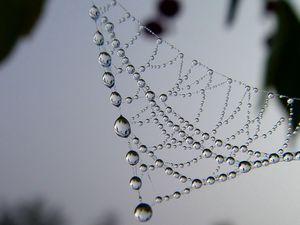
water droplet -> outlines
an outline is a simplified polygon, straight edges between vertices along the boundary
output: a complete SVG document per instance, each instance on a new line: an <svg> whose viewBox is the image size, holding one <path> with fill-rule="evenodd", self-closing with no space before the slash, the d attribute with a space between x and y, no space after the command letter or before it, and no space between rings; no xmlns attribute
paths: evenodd
<svg viewBox="0 0 300 225"><path fill-rule="evenodd" d="M158 158L155 162L155 165L159 168L161 168L164 164L163 160L159 159Z"/></svg>
<svg viewBox="0 0 300 225"><path fill-rule="evenodd" d="M233 165L235 163L235 159L232 157L228 157L226 160L226 161L229 165Z"/></svg>
<svg viewBox="0 0 300 225"><path fill-rule="evenodd" d="M143 79L139 79L137 82L138 87L142 88L145 87L145 81Z"/></svg>
<svg viewBox="0 0 300 225"><path fill-rule="evenodd" d="M202 181L198 179L194 179L192 182L192 187L196 189L199 189L202 185Z"/></svg>
<svg viewBox="0 0 300 225"><path fill-rule="evenodd" d="M161 94L160 97L159 97L161 102L165 102L168 98L166 94Z"/></svg>
<svg viewBox="0 0 300 225"><path fill-rule="evenodd" d="M273 153L269 155L269 162L275 164L273 163L278 163L280 159L279 155L275 153Z"/></svg>
<svg viewBox="0 0 300 225"><path fill-rule="evenodd" d="M120 49L117 51L117 55L120 57L124 57L125 55L125 50L124 49Z"/></svg>
<svg viewBox="0 0 300 225"><path fill-rule="evenodd" d="M188 136L188 138L187 136L185 140L186 142L186 143L190 145L193 144L194 140L192 137Z"/></svg>
<svg viewBox="0 0 300 225"><path fill-rule="evenodd" d="M288 105L289 104L293 104L294 103L294 99L290 98L287 100Z"/></svg>
<svg viewBox="0 0 300 225"><path fill-rule="evenodd" d="M145 153L147 152L147 147L144 145L140 145L139 150L140 152Z"/></svg>
<svg viewBox="0 0 300 225"><path fill-rule="evenodd" d="M161 203L163 199L162 198L161 196L157 196L155 199L156 204L157 203Z"/></svg>
<svg viewBox="0 0 300 225"><path fill-rule="evenodd" d="M133 65L128 65L126 68L127 73L129 74L133 74L135 71L135 69Z"/></svg>
<svg viewBox="0 0 300 225"><path fill-rule="evenodd" d="M118 107L120 106L122 102L122 98L119 93L114 91L114 92L111 93L110 98L111 103L115 106Z"/></svg>
<svg viewBox="0 0 300 225"><path fill-rule="evenodd" d="M187 177L185 176L181 176L180 178L180 182L185 183L187 181Z"/></svg>
<svg viewBox="0 0 300 225"><path fill-rule="evenodd" d="M287 162L289 162L289 161L293 160L294 156L291 152L287 152L283 154L283 160Z"/></svg>
<svg viewBox="0 0 300 225"><path fill-rule="evenodd" d="M155 96L155 93L152 91L147 91L145 95L148 100L151 101L149 100L154 100Z"/></svg>
<svg viewBox="0 0 300 225"><path fill-rule="evenodd" d="M173 169L169 167L165 168L165 173L168 175L172 175L173 171Z"/></svg>
<svg viewBox="0 0 300 225"><path fill-rule="evenodd" d="M110 67L111 65L111 58L110 54L109 54L106 52L101 52L99 55L98 60L101 66L106 67Z"/></svg>
<svg viewBox="0 0 300 225"><path fill-rule="evenodd" d="M251 163L247 161L241 161L239 164L238 169L239 167L239 169L242 173L246 173L250 171L251 169Z"/></svg>
<svg viewBox="0 0 300 225"><path fill-rule="evenodd" d="M225 182L227 179L227 175L225 174L220 174L218 180L222 182Z"/></svg>
<svg viewBox="0 0 300 225"><path fill-rule="evenodd" d="M206 158L210 158L212 155L212 151L209 149L204 149L202 153L202 155Z"/></svg>
<svg viewBox="0 0 300 225"><path fill-rule="evenodd" d="M216 162L220 164L224 162L224 157L221 155L217 155L215 158Z"/></svg>
<svg viewBox="0 0 300 225"><path fill-rule="evenodd" d="M149 220L152 216L152 209L148 204L144 203L141 203L135 208L134 213L135 217L141 222L145 222Z"/></svg>
<svg viewBox="0 0 300 225"><path fill-rule="evenodd" d="M131 134L131 129L129 121L124 117L121 114L117 119L114 124L114 129L117 135L121 137L126 138Z"/></svg>
<svg viewBox="0 0 300 225"><path fill-rule="evenodd" d="M181 197L181 193L179 192L174 192L173 195L174 198L177 199Z"/></svg>
<svg viewBox="0 0 300 225"><path fill-rule="evenodd" d="M145 164L141 164L139 168L141 172L146 172L148 169L147 165Z"/></svg>
<svg viewBox="0 0 300 225"><path fill-rule="evenodd" d="M215 178L211 176L206 179L207 184L211 185L215 183Z"/></svg>
<svg viewBox="0 0 300 225"><path fill-rule="evenodd" d="M103 45L104 41L104 37L100 31L96 31L93 37L93 40L94 44L98 45L99 46Z"/></svg>
<svg viewBox="0 0 300 225"><path fill-rule="evenodd" d="M232 171L227 175L232 179L234 179L237 175L238 174L234 171Z"/></svg>
<svg viewBox="0 0 300 225"><path fill-rule="evenodd" d="M204 133L203 132L202 137L204 140L208 140L210 136L208 133Z"/></svg>
<svg viewBox="0 0 300 225"><path fill-rule="evenodd" d="M113 74L109 72L105 72L103 75L102 80L103 78L104 85L105 85L110 88L114 86L115 82L115 79L113 75L111 75Z"/></svg>
<svg viewBox="0 0 300 225"><path fill-rule="evenodd" d="M130 151L126 154L126 159L129 164L133 166L134 165L136 165L139 161L139 154L135 151L132 150Z"/></svg>
<svg viewBox="0 0 300 225"><path fill-rule="evenodd" d="M193 148L197 150L200 149L201 145L199 142L194 142L193 147Z"/></svg>
<svg viewBox="0 0 300 225"><path fill-rule="evenodd" d="M120 41L117 39L113 39L115 40L112 40L111 44L113 48L118 48L120 45Z"/></svg>
<svg viewBox="0 0 300 225"><path fill-rule="evenodd" d="M130 97L126 97L125 101L126 101L127 104L131 104L132 102L132 98Z"/></svg>
<svg viewBox="0 0 300 225"><path fill-rule="evenodd" d="M109 22L105 24L105 30L108 32L113 32L114 27L113 23Z"/></svg>
<svg viewBox="0 0 300 225"><path fill-rule="evenodd" d="M219 140L219 139L215 141L215 145L218 147L221 147L223 144L222 140Z"/></svg>
<svg viewBox="0 0 300 225"><path fill-rule="evenodd" d="M129 183L130 185L133 190L138 190L140 189L142 185L142 181L139 177L135 176L131 178Z"/></svg>
<svg viewBox="0 0 300 225"><path fill-rule="evenodd" d="M94 20L97 20L99 18L100 12L98 8L94 5L90 8L89 12L89 16Z"/></svg>

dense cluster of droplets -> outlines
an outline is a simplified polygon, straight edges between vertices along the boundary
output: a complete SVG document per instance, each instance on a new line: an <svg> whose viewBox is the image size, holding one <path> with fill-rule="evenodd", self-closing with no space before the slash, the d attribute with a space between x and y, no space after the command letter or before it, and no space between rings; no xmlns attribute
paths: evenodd
<svg viewBox="0 0 300 225"><path fill-rule="evenodd" d="M109 98L112 105L119 108L125 103L130 104L138 98L144 98L148 105L129 120L120 113L113 126L116 135L122 138L126 138L129 144L129 150L125 157L128 164L133 167L135 172L128 182L131 189L137 191L140 201L134 211L135 217L141 222L145 222L152 218L152 206L173 199L178 199L194 190L217 183L221 183L235 178L239 175L247 173L257 168L280 162L289 162L293 160L300 160L300 152L289 152L288 147L291 136L297 133L299 126L292 130L293 103L296 99L290 98L272 93L267 93L265 101L258 114L253 120L250 115L252 108L252 96L257 93L258 89L214 71L197 60L193 60L186 74L183 73L184 54L174 46L156 36L152 31L145 27L120 4L114 0L100 8L94 5L89 9L89 16L95 21L97 29L92 38L92 42L99 48L98 61L101 67L103 84L112 91ZM173 177L186 186L181 190L177 190L170 194L155 196L152 204L143 203L140 191L143 185L143 174L147 173L150 180L149 172L161 169L165 175ZM163 93L155 93L143 77L144 70L165 68L176 63L180 65L178 79L173 87ZM129 48L141 34L140 29L145 29L156 38L156 46L148 62L140 67L133 65L124 48ZM225 88L224 101L221 112L216 124L211 131L203 130L199 122L202 117L208 93L221 87ZM120 24L130 19L139 25L139 29L130 42L122 45L115 31L116 24L112 23L105 14L114 7L120 7L124 12L125 16L118 20ZM270 103L276 97L286 100L291 112L288 119L281 117L268 132L261 133L261 125L264 114ZM286 137L281 147L273 153L268 153L250 148L252 143L268 138L287 120L288 126ZM196 95L200 96L198 112L192 123L181 115L168 103L169 98L176 97L187 98ZM132 125L143 126L150 123L156 125L164 137L163 142L152 146L146 146L137 136L132 134ZM201 178L192 178L178 171L206 159L214 159L217 166L211 175ZM188 161L180 162L170 162L159 157L156 151L165 149L195 150L200 154ZM138 90L134 96L128 96L123 98L116 88L116 76L125 71L136 83ZM245 108L246 122L241 122L242 127L224 138L217 137L219 130L234 121L243 108ZM171 50L177 51L176 56L160 64L150 64L157 57L159 46L163 44L169 46ZM242 86L243 94L231 114L226 114L234 85ZM192 82L188 83L194 70L200 67L207 71ZM234 140L243 135L247 137L245 142L240 145L233 144ZM115 66L112 55L118 56L123 64L119 67ZM147 164L141 160L141 155L147 155L154 163ZM150 117L141 120L141 115L146 112L150 112ZM230 168L227 172L221 172L221 165L225 165ZM213 81L215 76L221 77L223 81L217 82ZM251 127L256 127L251 135ZM237 157L244 154L243 160ZM221 148L225 153L220 152ZM133 150L133 146L138 150Z"/></svg>

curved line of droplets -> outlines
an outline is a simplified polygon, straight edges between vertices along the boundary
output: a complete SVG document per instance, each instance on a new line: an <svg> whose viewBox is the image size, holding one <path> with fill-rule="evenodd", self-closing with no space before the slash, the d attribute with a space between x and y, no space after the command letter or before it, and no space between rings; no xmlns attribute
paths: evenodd
<svg viewBox="0 0 300 225"><path fill-rule="evenodd" d="M166 136L165 141L161 144L149 148L142 144L140 140L136 136L131 139L132 143L138 146L141 153L147 153L154 161L154 165L148 166L144 164L140 165L139 169L143 172L157 168L164 168L166 175L172 175L183 183L190 181L191 185L185 188L181 191L175 191L172 195L156 196L151 206L142 202L142 198L139 191L142 185L142 180L137 175L137 171L134 171L135 176L130 179L130 185L132 189L138 191L140 202L134 210L135 217L141 222L147 222L152 216L152 205L168 200L180 198L182 194L189 194L192 190L201 188L202 186L214 184L216 181L223 182L233 178L242 173L247 173L252 169L258 168L280 162L289 162L293 160L300 160L300 151L296 152L290 152L282 150L288 147L289 138L287 138L282 149L279 149L277 153L270 154L258 151L254 152L247 147L253 140L250 138L246 145L239 146L232 146L227 143L224 147L232 152L229 157L212 152L213 147L203 149L202 146L206 140L211 139L219 147L223 146L223 141L214 137L209 133L203 132L201 141L196 143L191 136L187 136L183 131L181 137L185 137L185 141L193 147L188 147L184 145L184 149L202 149L202 154L198 157L184 163L179 163L165 162L157 157L153 152L157 149L161 149L164 147L170 148L171 144L167 144L166 140L171 139L174 148L183 145L182 141L174 140L173 135L176 131L180 131L180 127L171 122L154 100L155 98L155 92L149 91L149 87L139 74L145 71L145 67L141 65L137 74L133 65L128 65L129 60L125 55L125 50L120 48L120 41L115 38L114 28L114 24L108 21L107 16L102 16L100 23L109 34L112 40L107 42L113 46L117 51L118 56L125 58L124 64L127 64L126 71L133 76L137 82L139 89L136 94L137 95L141 89L145 92L146 97L149 101L153 116L155 116L154 108L162 116L167 125L173 127L174 131L171 135L166 133L162 125L157 118L153 119ZM162 39L145 26L129 13L123 5L113 0L105 6L98 8L94 3L89 11L89 16L95 21L97 30L93 38L93 42L102 49L98 57L99 62L104 69L103 80L105 85L110 88L115 88L115 78L111 71L112 64L119 74L124 71L111 63L111 55L104 49L104 37L99 30L97 22L101 14L103 15L117 5L125 12L125 16L118 23L122 23L131 18L139 24L140 30L144 29L153 35L157 38L157 44L154 52L157 52L159 44L165 43L179 53L170 63L171 64L179 58L183 59L184 54L173 45ZM270 92L252 87L240 81L235 80L221 73L214 71L204 64L194 59L189 70L198 65L206 69L210 79L206 86L209 90L228 83L229 87L226 94L226 102L219 122L223 120L229 97L232 82L237 82L241 85L245 86L246 90L240 102L242 102L251 88L256 93L259 91L267 94L267 98L263 107L268 107L268 101L275 97L287 99L287 104L290 106L288 137L294 134L299 130L299 124L292 133L291 130L291 125L293 113L293 103L300 98L289 98L288 96L275 94ZM204 179L193 179L185 176L174 170L174 168L182 168L188 166L192 163L197 163L198 159L215 157L218 164L222 164L225 160L229 165L236 165L237 169L227 173L222 173L216 176L210 176ZM123 100L117 91L112 91L110 98L112 104L120 109L120 115L115 122L114 127L116 134L121 137L126 138L131 137L132 133L129 121L122 116L120 107ZM251 161L247 160L243 161L236 160L234 157L237 152L247 153L251 156L253 155L259 158L263 156L265 158L261 160ZM139 161L139 154L132 150L126 154L126 159L131 166L137 165ZM184 129L195 130L195 134L201 134L200 128L194 129L194 126L186 121L179 114L174 112L174 116L178 117L180 123L186 123ZM213 86L209 86L212 82L212 74L217 74L225 78L227 81ZM166 94L162 94L158 97L163 104L167 113L175 111L165 103L168 98ZM182 59L178 79L182 84L181 72L183 63ZM205 96L203 88L200 92L203 95L201 107L203 107ZM131 41L132 44L142 32L138 32ZM220 125L217 125L211 134L215 134ZM254 139L258 139L259 125L258 127ZM126 102L131 103L133 98L127 97ZM261 111L257 121L261 120L263 111ZM161 65L155 65L150 68L160 68ZM141 113L145 111L150 107L146 107L140 111ZM282 117L278 123L279 126L284 120ZM133 122L142 125L142 121L135 122L133 117ZM251 122L248 114L248 127ZM215 172L219 172L220 166L218 166ZM131 142L129 140L128 144L131 150ZM250 94L248 94L248 101L250 101ZM161 64L164 68L167 64ZM148 61L147 67L151 66ZM245 130L241 129L238 134ZM151 120L145 119L147 123ZM266 138L266 133L262 137ZM228 137L226 141L231 140ZM200 79L201 81L206 75Z"/></svg>

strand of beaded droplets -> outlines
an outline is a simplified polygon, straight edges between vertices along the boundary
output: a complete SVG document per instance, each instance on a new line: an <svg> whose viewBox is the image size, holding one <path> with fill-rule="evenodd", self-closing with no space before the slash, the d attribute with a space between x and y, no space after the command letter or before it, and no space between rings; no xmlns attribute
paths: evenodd
<svg viewBox="0 0 300 225"><path fill-rule="evenodd" d="M299 125L292 133L291 124L293 113L293 101L299 99L293 99L271 93L268 93L265 102L258 115L254 119L250 120L251 98L251 91L257 94L258 90L212 70L195 59L187 74L182 75L183 54L171 44L170 48L178 50L176 57L167 63L171 64L179 59L181 63L178 81L166 94L160 94L159 99L162 103L161 108L155 101L156 95L139 75L146 70L144 65L139 68L139 73L135 71L135 67L129 63L130 61L126 55L124 49L120 48L120 42L116 37L114 26L104 14L117 4L125 11L125 16L118 23L124 22L131 17L130 13L121 5L114 1L98 9L94 4L89 12L90 17L95 21L97 29L92 40L100 49L98 60L105 71L102 78L105 85L111 89L110 101L115 107L120 107L122 103L122 98L115 88L115 78L110 67L113 66L110 53L104 47L105 43L104 37L100 30L108 32L110 39L106 43L114 48L118 56L122 58L122 62L128 74L132 74L139 88L134 97L125 97L126 102L130 104L142 90L150 104L133 117L131 122L141 126L151 120L155 123L165 136L163 143L148 147L142 143L136 136L132 135L130 123L121 113L114 125L114 129L117 135L123 138L129 138L129 149L131 142L136 145L141 153L147 153L155 163L150 165L140 164L139 168L141 172L151 171L157 168L162 168L167 175L171 175L182 183L191 183L181 191L176 191L170 195L156 196L152 205L141 202L137 206L134 213L138 220L142 222L148 221L152 215L152 206L157 203L171 199L177 199L193 190L198 189L206 185L211 185L217 182L223 182L233 178L242 173L246 173L253 169L283 161L289 162L294 159L300 159L300 153L284 151L287 147L291 136L298 131ZM287 103L290 107L290 114L288 120L289 126L286 139L282 147L275 153L266 153L249 149L250 144L261 138L266 138L274 132L284 121L283 117L266 133L259 135L262 118L270 100L276 97L287 98ZM204 132L195 126L198 122L206 100L206 92L213 90L224 85L228 86L225 96L225 102L218 122L212 132ZM194 125L175 112L173 108L167 104L168 95L173 96L189 97L195 94L202 95L199 112L195 118ZM178 172L175 168L183 168L197 162L201 159L207 159L214 158L218 166L211 176L201 179L193 179ZM185 150L201 150L201 155L186 162L177 163L165 161L156 156L154 152L158 149L180 147ZM234 119L235 115L239 113L244 101L247 101L247 113L246 122L242 128L223 140L215 137L219 128L224 126ZM236 109L225 119L225 114L233 82L245 87L245 91ZM207 68L207 73L199 79L189 84L185 84L196 65ZM126 156L127 163L133 166L139 164L139 154L131 149ZM244 145L239 146L230 144L230 141L244 133L248 134L248 138ZM133 190L139 191L142 185L141 177L133 176L130 180L130 185ZM235 167L227 173L218 173L222 163ZM151 109L151 118L136 121L139 115ZM221 75L226 80L217 84L213 84L213 74ZM154 51L153 59L157 53L158 47L163 41L147 28L140 26L157 37L157 45ZM191 90L207 77L206 87L199 90ZM237 153L245 153L250 156L247 160L241 161L236 159ZM229 151L229 155L215 153L213 149L223 147ZM150 65L150 60L145 64L152 69L158 69L166 66L166 62L159 65ZM249 126L257 123L256 132L250 137ZM168 113L178 119L179 125L175 123L169 118ZM132 43L141 35L140 31L131 39ZM114 67L119 74L124 70L120 67ZM206 141L212 141L215 145L205 146ZM173 131L169 133L165 127L171 127ZM176 132L182 140L174 137ZM197 142L197 134L201 140ZM100 14L102 15L98 25ZM136 20L133 16L131 20ZM252 160L252 156L257 159Z"/></svg>

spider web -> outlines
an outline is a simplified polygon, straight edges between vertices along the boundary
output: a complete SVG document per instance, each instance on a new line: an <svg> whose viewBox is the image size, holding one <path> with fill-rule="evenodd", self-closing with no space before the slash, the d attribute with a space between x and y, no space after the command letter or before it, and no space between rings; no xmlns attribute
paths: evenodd
<svg viewBox="0 0 300 225"><path fill-rule="evenodd" d="M152 209L155 205L174 199L178 199L196 190L234 179L253 170L281 162L287 162L300 159L300 152L293 151L294 147L290 148L292 137L298 132L299 126L293 129L292 123L294 102L300 99L277 94L256 88L214 70L198 60L186 62L184 53L171 44L159 37L146 27L119 3L114 0L100 7L93 5L89 12L91 18L95 21L96 31L92 41L99 47L98 58L101 73L104 84L111 89L110 101L120 111L120 117L116 119L114 126L115 131L118 136L125 138L129 152L125 152L126 158L133 171L133 176L130 180L130 187L138 192L138 205L135 210L135 215L140 222L148 221L152 215ZM290 112L287 117L284 113L276 112L276 120L266 117L266 112L274 110L280 99L284 99ZM154 38L150 42L143 37L144 32L150 33ZM157 184L155 180L160 176L164 176L164 183ZM164 85L167 79L169 86ZM285 137L279 140L279 136Z"/></svg>

